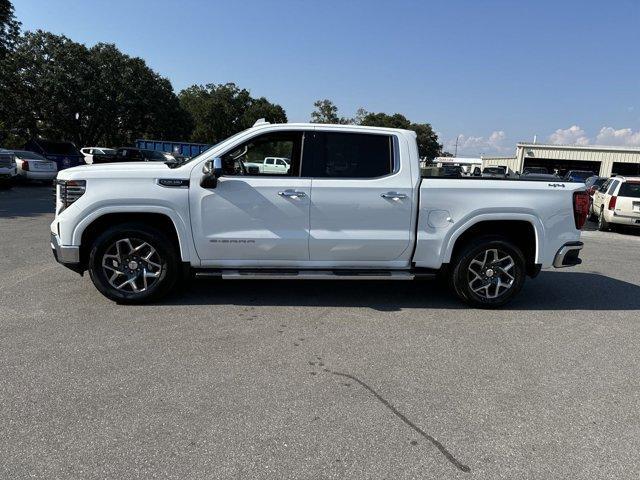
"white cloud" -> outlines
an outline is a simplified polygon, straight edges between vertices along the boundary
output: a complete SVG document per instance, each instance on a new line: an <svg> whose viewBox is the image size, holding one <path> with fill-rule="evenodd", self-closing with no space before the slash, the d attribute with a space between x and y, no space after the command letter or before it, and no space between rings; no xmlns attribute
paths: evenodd
<svg viewBox="0 0 640 480"><path fill-rule="evenodd" d="M469 156L478 157L481 155L500 155L508 153L513 153L514 145L505 146L505 141L507 137L506 133L501 130L491 132L488 137L482 136L467 136L461 133L458 137L458 145L457 152L458 156ZM453 153L455 152L456 138L444 142L444 150Z"/></svg>
<svg viewBox="0 0 640 480"><path fill-rule="evenodd" d="M640 130L634 132L631 128L615 129L611 127L603 127L597 135L595 143L602 145L627 146L634 147L640 147Z"/></svg>
<svg viewBox="0 0 640 480"><path fill-rule="evenodd" d="M598 134L594 137L589 137L585 131L577 125L564 129L557 129L554 133L549 136L549 142L553 144L584 145L621 146L640 147L640 130L634 131L630 128L615 129L607 126L601 128Z"/></svg>
<svg viewBox="0 0 640 480"><path fill-rule="evenodd" d="M583 129L576 125L574 125L566 129L557 129L554 133L549 136L549 142L552 144L583 145L587 145L591 142Z"/></svg>

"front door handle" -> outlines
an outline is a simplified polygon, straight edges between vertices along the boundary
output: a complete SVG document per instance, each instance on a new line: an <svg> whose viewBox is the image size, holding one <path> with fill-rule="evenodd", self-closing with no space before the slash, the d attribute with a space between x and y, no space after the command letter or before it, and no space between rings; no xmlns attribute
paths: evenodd
<svg viewBox="0 0 640 480"><path fill-rule="evenodd" d="M283 197L290 198L302 198L307 196L305 192L298 191L292 190L285 190L283 191L279 191L278 194L279 195Z"/></svg>
<svg viewBox="0 0 640 480"><path fill-rule="evenodd" d="M408 195L404 194L395 192L388 192L386 193L381 194L382 198L395 200L406 199Z"/></svg>

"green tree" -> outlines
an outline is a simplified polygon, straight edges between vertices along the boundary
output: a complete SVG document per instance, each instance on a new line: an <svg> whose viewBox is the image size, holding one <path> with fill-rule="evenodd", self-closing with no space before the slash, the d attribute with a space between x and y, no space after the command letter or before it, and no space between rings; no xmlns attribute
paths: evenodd
<svg viewBox="0 0 640 480"><path fill-rule="evenodd" d="M11 140L8 126L5 119L8 114L13 111L16 105L12 93L12 87L14 86L16 73L7 62L7 59L13 50L20 33L20 23L15 19L13 7L11 2L7 0L0 0L0 146Z"/></svg>
<svg viewBox="0 0 640 480"><path fill-rule="evenodd" d="M398 113L391 115L384 113L376 113L366 112L359 110L359 118L357 123L366 126L373 126L395 128L411 130L416 132L418 148L420 157L430 160L440 155L442 150L442 146L438 141L437 135L433 130L430 124L426 123L423 124L413 123L403 115Z"/></svg>
<svg viewBox="0 0 640 480"><path fill-rule="evenodd" d="M216 143L236 133L252 126L258 119L262 118L272 123L287 123L287 118L284 109L279 105L273 104L263 97L256 99L252 97L247 89L242 89L233 83L221 84L194 85L183 90L179 94L181 106L188 112L194 122L191 140L197 142Z"/></svg>
<svg viewBox="0 0 640 480"><path fill-rule="evenodd" d="M15 19L13 5L9 0L0 0L0 60L2 60L13 48L18 38L20 29L20 23Z"/></svg>
<svg viewBox="0 0 640 480"><path fill-rule="evenodd" d="M338 116L338 108L328 98L323 100L317 100L314 104L315 109L311 114L311 123L336 124L348 124L353 123L354 120Z"/></svg>
<svg viewBox="0 0 640 480"><path fill-rule="evenodd" d="M129 57L120 52L114 45L98 44L90 49L65 37L41 31L27 33L20 37L13 52L7 59L8 69L17 73L9 84L13 108L9 111L0 107L0 123L24 140L37 136L57 140L71 140L79 146L98 144L113 146L130 143L140 136L152 136L161 139L180 139L189 134L191 128L190 117L181 107L169 81L151 70L142 59Z"/></svg>

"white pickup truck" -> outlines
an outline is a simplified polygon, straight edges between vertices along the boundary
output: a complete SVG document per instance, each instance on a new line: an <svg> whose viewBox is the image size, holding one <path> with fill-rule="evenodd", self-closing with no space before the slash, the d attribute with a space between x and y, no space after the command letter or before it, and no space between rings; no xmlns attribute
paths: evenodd
<svg viewBox="0 0 640 480"><path fill-rule="evenodd" d="M256 173L266 173L287 174L290 167L290 161L288 158L272 157L266 157L260 162L243 162L247 170L247 172L251 174Z"/></svg>
<svg viewBox="0 0 640 480"><path fill-rule="evenodd" d="M99 292L120 303L138 303L154 300L172 290L185 275L216 276L226 279L353 279L409 280L424 275L447 279L458 296L470 305L482 307L502 306L521 289L526 276L536 277L541 268L569 266L579 264L580 232L588 212L589 198L582 183L469 178L421 178L416 137L412 131L385 128L308 124L270 124L262 122L214 146L202 154L181 165L146 162L82 166L61 171L57 177L56 214L51 226L51 245L57 261L82 274L86 269ZM292 161L287 173L249 173L243 160L259 156L285 156Z"/></svg>

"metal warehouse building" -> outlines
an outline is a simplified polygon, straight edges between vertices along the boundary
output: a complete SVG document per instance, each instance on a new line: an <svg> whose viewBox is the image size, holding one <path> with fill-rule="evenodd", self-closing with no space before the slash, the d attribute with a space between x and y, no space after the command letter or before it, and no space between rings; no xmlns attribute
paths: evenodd
<svg viewBox="0 0 640 480"><path fill-rule="evenodd" d="M555 145L531 143L517 143L516 157L483 157L483 166L496 165L503 165L516 172L521 172L528 167L545 167L551 174L556 168L561 175L570 170L589 170L604 177L615 175L640 175L640 148L601 146Z"/></svg>

